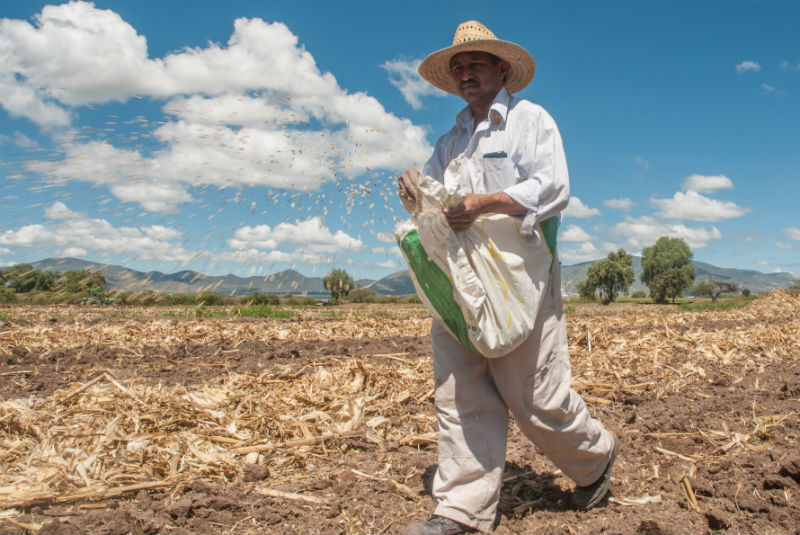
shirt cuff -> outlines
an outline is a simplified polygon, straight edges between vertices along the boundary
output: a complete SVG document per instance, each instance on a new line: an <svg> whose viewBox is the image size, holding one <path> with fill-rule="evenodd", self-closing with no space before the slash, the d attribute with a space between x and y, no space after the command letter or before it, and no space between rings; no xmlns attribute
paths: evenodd
<svg viewBox="0 0 800 535"><path fill-rule="evenodd" d="M525 180L503 190L514 201L528 210L522 218L522 222L520 232L523 238L529 243L536 245L542 239L536 231L538 198L538 193L533 186L535 182L529 180Z"/></svg>

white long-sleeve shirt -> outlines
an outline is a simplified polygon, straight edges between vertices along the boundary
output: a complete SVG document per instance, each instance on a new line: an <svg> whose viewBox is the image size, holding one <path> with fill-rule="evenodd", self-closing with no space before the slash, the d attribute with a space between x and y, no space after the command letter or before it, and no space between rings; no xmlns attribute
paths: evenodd
<svg viewBox="0 0 800 535"><path fill-rule="evenodd" d="M533 237L536 224L560 213L567 205L569 198L569 182L567 165L560 134L553 118L540 106L529 101L513 97L503 88L497 95L486 119L479 123L473 134L474 117L468 105L457 115L455 126L437 141L433 155L423 167L422 174L442 181L445 169L452 159L462 155L461 182L467 193L494 193L502 191L527 210L522 222L521 231L524 236Z"/></svg>

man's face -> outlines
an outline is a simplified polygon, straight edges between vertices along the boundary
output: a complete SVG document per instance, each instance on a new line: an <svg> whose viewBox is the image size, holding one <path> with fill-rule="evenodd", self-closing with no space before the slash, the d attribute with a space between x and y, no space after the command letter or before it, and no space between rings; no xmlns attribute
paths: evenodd
<svg viewBox="0 0 800 535"><path fill-rule="evenodd" d="M491 102L504 85L504 80L509 68L509 64L502 60L495 63L490 55L484 52L464 52L454 55L450 61L451 75L460 96L469 104L476 104L487 101Z"/></svg>

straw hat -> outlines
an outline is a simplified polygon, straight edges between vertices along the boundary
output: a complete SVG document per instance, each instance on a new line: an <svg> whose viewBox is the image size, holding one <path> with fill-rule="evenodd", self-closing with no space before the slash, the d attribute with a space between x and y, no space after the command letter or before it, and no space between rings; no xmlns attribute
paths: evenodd
<svg viewBox="0 0 800 535"><path fill-rule="evenodd" d="M523 48L511 42L499 40L489 29L479 22L472 20L460 24L456 30L452 46L437 51L427 56L421 63L418 69L420 75L433 85L451 94L459 95L450 72L450 61L453 56L461 52L474 51L487 52L499 57L509 63L511 67L506 79L505 88L511 93L515 93L523 89L533 78L535 71L535 62L531 55Z"/></svg>

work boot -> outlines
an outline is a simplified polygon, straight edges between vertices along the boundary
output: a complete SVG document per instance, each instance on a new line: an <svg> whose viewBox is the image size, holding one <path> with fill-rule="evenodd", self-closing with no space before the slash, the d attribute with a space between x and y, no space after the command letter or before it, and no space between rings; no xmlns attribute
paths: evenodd
<svg viewBox="0 0 800 535"><path fill-rule="evenodd" d="M599 478L593 483L587 486L579 486L575 488L571 498L571 506L575 509L582 511L587 511L596 506L606 495L610 487L612 469L619 450L619 441L617 437L614 437L614 444L611 456L605 469Z"/></svg>
<svg viewBox="0 0 800 535"><path fill-rule="evenodd" d="M404 535L456 535L469 533L473 533L475 529L445 517L435 515L425 522L419 522L412 524L406 528Z"/></svg>

